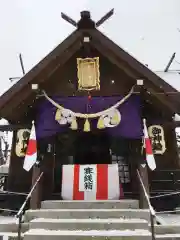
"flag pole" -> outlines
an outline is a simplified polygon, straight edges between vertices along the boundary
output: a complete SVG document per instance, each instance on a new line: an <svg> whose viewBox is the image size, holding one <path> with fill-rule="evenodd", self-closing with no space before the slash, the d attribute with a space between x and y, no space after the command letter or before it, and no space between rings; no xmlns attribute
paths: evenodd
<svg viewBox="0 0 180 240"><path fill-rule="evenodd" d="M32 209L36 209L40 208L41 200L41 186L42 180L37 183L36 187L32 193L30 201L30 208ZM38 177L40 176L41 171L39 157L38 151L37 154L37 158L35 163L32 168L32 188L36 182ZM35 122L33 119L32 124L32 126L36 127L35 126ZM35 150L37 151L37 149Z"/></svg>
<svg viewBox="0 0 180 240"><path fill-rule="evenodd" d="M147 163L146 161L144 152L145 148L144 134L143 133L141 150L140 156L138 170L143 182L147 193L149 194L149 185L148 174ZM139 194L140 199L139 203L141 208L145 209L148 208L148 204L146 199L144 195L143 189L142 188L140 184L139 187ZM147 120L143 119L143 126L146 121ZM144 130L144 127L143 128Z"/></svg>

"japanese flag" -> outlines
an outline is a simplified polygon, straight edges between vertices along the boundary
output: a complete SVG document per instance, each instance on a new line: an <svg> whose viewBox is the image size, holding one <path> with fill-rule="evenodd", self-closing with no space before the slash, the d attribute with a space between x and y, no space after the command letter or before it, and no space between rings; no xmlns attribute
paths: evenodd
<svg viewBox="0 0 180 240"><path fill-rule="evenodd" d="M149 137L147 128L146 124L146 120L144 119L143 118L144 132L144 145L146 156L146 160L149 167L152 171L156 169L156 164L152 149L151 141Z"/></svg>
<svg viewBox="0 0 180 240"><path fill-rule="evenodd" d="M25 157L24 162L23 168L27 171L31 171L30 170L36 162L37 160L37 146L36 135L34 123L33 121L32 126L32 127L29 140L27 149Z"/></svg>
<svg viewBox="0 0 180 240"><path fill-rule="evenodd" d="M122 186L119 181L118 164L98 164L96 165L63 165L62 170L62 190L61 195L64 200L111 200L117 200L123 197L123 191Z"/></svg>

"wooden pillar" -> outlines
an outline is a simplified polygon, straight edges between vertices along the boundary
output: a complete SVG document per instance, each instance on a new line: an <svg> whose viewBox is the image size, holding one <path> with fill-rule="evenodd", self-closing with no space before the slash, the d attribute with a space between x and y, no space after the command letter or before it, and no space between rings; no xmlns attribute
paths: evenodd
<svg viewBox="0 0 180 240"><path fill-rule="evenodd" d="M139 169L139 173L141 177L143 183L146 191L149 196L149 187L148 174L147 165L145 164L139 164L138 171ZM139 202L140 208L144 209L149 208L148 205L147 201L145 197L143 189L139 180L139 187L140 199L139 199L140 201Z"/></svg>
<svg viewBox="0 0 180 240"><path fill-rule="evenodd" d="M52 199L52 196L54 188L54 172L55 162L55 158L52 153L50 154L46 153L43 160L42 167L42 171L44 172L43 187L42 191L43 199L44 200L48 200Z"/></svg>
<svg viewBox="0 0 180 240"><path fill-rule="evenodd" d="M40 208L41 202L41 189L42 179L40 179L35 188L33 192L32 193L30 201L30 208L32 209L36 209ZM40 175L41 171L40 173L40 167L36 166L33 167L32 182L32 187L33 187L37 180Z"/></svg>
<svg viewBox="0 0 180 240"><path fill-rule="evenodd" d="M137 184L138 182L137 170L138 166L139 156L137 153L140 151L138 149L140 148L136 140L131 140L133 141L129 141L129 161L130 169L131 181L131 185L132 197L136 199L139 197L139 185Z"/></svg>

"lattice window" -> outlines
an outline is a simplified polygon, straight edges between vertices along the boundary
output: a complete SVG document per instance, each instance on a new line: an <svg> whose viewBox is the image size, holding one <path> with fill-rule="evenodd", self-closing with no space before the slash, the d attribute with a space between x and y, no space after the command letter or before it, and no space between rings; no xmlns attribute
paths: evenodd
<svg viewBox="0 0 180 240"><path fill-rule="evenodd" d="M114 164L118 163L119 174L120 182L123 183L129 183L130 181L130 177L129 166L126 162L124 158L120 156L112 155L112 163Z"/></svg>

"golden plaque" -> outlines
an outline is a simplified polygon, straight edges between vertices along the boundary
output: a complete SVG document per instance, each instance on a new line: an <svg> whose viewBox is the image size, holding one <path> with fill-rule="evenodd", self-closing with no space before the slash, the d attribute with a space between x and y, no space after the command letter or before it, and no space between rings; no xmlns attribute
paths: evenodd
<svg viewBox="0 0 180 240"><path fill-rule="evenodd" d="M81 58L77 58L77 62L78 74L77 72L78 78L78 90L84 90L88 91L95 90L100 90L100 81L99 62L99 57L94 57L96 58L84 58L86 59Z"/></svg>

